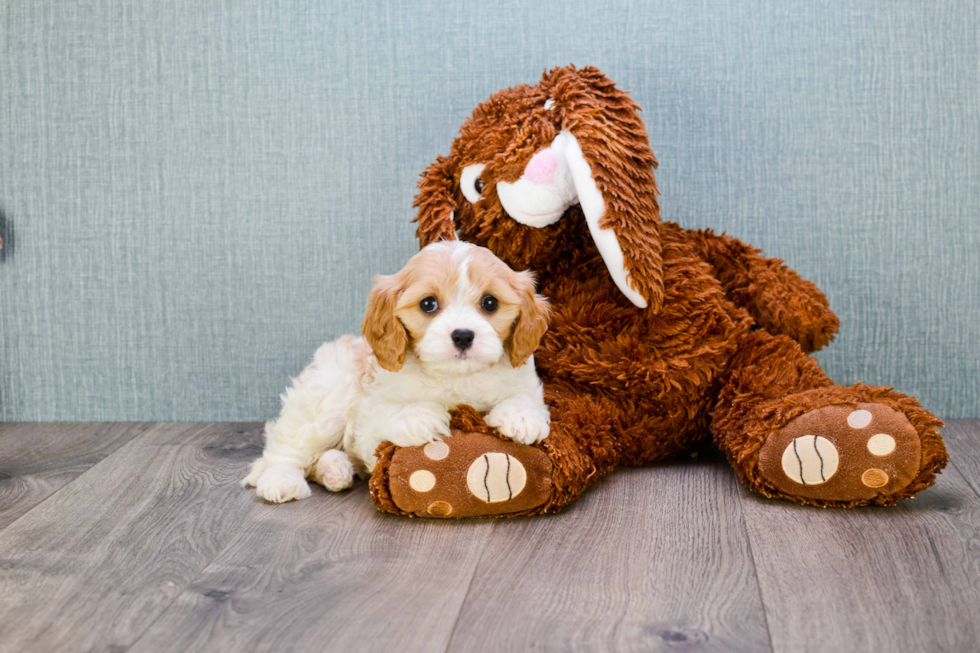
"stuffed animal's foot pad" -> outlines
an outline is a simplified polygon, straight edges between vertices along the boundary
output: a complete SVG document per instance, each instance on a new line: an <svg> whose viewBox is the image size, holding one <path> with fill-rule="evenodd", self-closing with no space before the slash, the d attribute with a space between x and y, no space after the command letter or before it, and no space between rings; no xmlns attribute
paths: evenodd
<svg viewBox="0 0 980 653"><path fill-rule="evenodd" d="M394 453L388 470L391 499L404 512L426 517L473 517L506 515L528 511L545 503L550 495L552 466L548 456L539 449L483 434L454 431L451 437L422 446L401 448Z"/></svg>
<svg viewBox="0 0 980 653"><path fill-rule="evenodd" d="M920 471L921 445L917 432L904 414L882 404L859 403L825 406L796 417L768 438L760 451L758 470L761 476L781 492L805 498L829 501L858 502L896 493L910 484Z"/></svg>

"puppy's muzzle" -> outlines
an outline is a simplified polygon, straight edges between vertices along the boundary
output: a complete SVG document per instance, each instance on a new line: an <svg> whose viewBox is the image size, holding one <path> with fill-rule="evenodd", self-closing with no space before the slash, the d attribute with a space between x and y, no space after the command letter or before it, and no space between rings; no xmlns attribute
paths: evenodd
<svg viewBox="0 0 980 653"><path fill-rule="evenodd" d="M451 334L451 338L455 346L460 352L464 352L472 346L475 336L474 332L472 330L464 329L456 329Z"/></svg>

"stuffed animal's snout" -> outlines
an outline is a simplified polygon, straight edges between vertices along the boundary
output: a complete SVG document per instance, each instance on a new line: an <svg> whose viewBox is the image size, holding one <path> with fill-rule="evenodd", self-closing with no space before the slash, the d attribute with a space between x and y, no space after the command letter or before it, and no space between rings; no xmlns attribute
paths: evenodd
<svg viewBox="0 0 980 653"><path fill-rule="evenodd" d="M522 176L532 183L538 185L554 185L555 175L558 168L558 158L554 151L549 147L535 154L527 165Z"/></svg>
<svg viewBox="0 0 980 653"><path fill-rule="evenodd" d="M539 228L547 226L559 220L567 209L579 200L565 154L565 137L559 135L550 146L537 152L526 165L521 177L514 183L501 182L497 183L497 193L502 205L509 215L520 223Z"/></svg>

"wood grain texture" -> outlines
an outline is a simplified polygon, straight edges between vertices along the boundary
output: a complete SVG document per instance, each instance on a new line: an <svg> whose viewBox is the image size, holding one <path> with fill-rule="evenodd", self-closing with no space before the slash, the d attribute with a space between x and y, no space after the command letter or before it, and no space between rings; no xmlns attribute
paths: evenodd
<svg viewBox="0 0 980 653"><path fill-rule="evenodd" d="M980 499L954 465L939 476L936 486L891 508L829 509L819 510L761 498L742 489L740 493L774 651L902 651L975 650L980 632Z"/></svg>
<svg viewBox="0 0 980 653"><path fill-rule="evenodd" d="M366 483L359 481L351 491L330 495L317 486L311 499L295 503L261 506L245 529L135 645L131 651L266 651L297 650L356 651L361 650L444 651L493 523L489 521L449 521L410 519L379 513L369 501Z"/></svg>
<svg viewBox="0 0 980 653"><path fill-rule="evenodd" d="M618 471L557 516L494 522L491 536L458 621L449 651L579 650L584 651L717 650L769 650L769 642L732 472L719 460L700 461Z"/></svg>
<svg viewBox="0 0 980 653"><path fill-rule="evenodd" d="M943 432L944 437L950 457L950 466L959 472L974 491L980 496L980 420L950 420Z"/></svg>
<svg viewBox="0 0 980 653"><path fill-rule="evenodd" d="M35 506L139 434L151 427L147 424L105 423L0 423L0 531Z"/></svg>
<svg viewBox="0 0 980 653"><path fill-rule="evenodd" d="M762 499L743 490L723 460L707 459L615 472L560 515L513 520L460 521L410 520L376 512L363 484L336 496L316 487L311 500L280 506L264 505L237 483L260 448L261 425L0 425L0 462L52 488L64 472L77 475L0 532L0 651L62 651L455 650L770 650L782 651L895 650L971 650L980 636L980 420L951 422L945 433L953 461L934 488L893 508L822 510Z"/></svg>
<svg viewBox="0 0 980 653"><path fill-rule="evenodd" d="M260 450L261 426L170 424L151 427L80 476L75 481L0 532L0 651L55 651L122 650L131 645L235 535L259 504L255 496L236 487L250 461Z"/></svg>

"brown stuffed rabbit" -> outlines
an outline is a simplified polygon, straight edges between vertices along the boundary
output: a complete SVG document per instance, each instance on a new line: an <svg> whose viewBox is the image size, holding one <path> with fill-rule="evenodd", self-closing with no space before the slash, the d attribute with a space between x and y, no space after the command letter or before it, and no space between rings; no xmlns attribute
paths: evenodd
<svg viewBox="0 0 980 653"><path fill-rule="evenodd" d="M503 441L470 407L456 411L448 454L434 461L419 450L382 445L370 487L377 507L394 513L446 517L529 514L555 511L577 497L590 483L619 465L638 465L688 453L713 439L748 487L765 495L817 506L889 505L929 487L948 459L939 431L941 422L914 399L884 387L834 385L810 354L831 341L839 323L822 292L784 264L731 237L660 221L653 167L657 166L636 104L597 69L568 67L548 71L539 83L500 91L475 109L446 157L439 157L423 174L417 201L420 244L458 237L487 247L514 268L535 271L541 293L550 299L554 315L535 357L552 415L551 435L536 448ZM424 494L413 491L406 480L418 469L430 470L438 481Z"/></svg>

